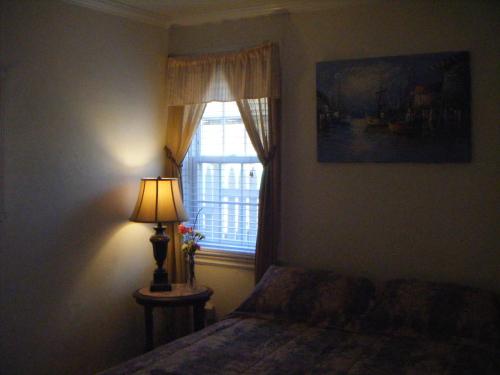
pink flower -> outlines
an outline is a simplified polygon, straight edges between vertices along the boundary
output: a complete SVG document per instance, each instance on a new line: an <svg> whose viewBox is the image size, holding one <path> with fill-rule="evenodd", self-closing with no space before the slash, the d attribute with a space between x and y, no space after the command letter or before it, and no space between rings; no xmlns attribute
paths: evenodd
<svg viewBox="0 0 500 375"><path fill-rule="evenodd" d="M182 224L181 223L178 227L178 233L183 234L183 235L189 232L189 229L191 229Z"/></svg>
<svg viewBox="0 0 500 375"><path fill-rule="evenodd" d="M182 235L182 249L185 254L193 254L201 248L197 241L203 240L205 237L203 234L195 229L198 217L200 210L197 215L193 225L191 226L187 226L183 224L178 225L178 233Z"/></svg>

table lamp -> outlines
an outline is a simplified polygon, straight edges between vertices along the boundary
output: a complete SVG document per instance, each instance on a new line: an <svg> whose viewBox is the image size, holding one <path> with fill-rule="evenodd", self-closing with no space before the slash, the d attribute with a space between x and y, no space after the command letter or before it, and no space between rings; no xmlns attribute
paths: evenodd
<svg viewBox="0 0 500 375"><path fill-rule="evenodd" d="M130 218L130 221L146 223L156 223L155 234L149 238L153 246L153 252L157 267L154 273L154 277L150 287L150 291L168 291L172 289L168 281L168 273L163 269L163 264L167 256L168 243L170 239L165 232L165 223L176 223L188 220L187 215L183 206L182 198L177 178L158 178L142 178L140 184L140 190L134 210Z"/></svg>

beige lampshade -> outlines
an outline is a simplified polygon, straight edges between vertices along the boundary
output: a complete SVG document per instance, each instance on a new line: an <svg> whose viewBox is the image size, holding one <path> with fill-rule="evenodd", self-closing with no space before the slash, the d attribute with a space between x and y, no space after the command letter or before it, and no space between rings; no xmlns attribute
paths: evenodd
<svg viewBox="0 0 500 375"><path fill-rule="evenodd" d="M180 190L177 178L141 178L139 194L135 208L130 218L131 222L158 223L179 222L186 221L188 217L184 209Z"/></svg>

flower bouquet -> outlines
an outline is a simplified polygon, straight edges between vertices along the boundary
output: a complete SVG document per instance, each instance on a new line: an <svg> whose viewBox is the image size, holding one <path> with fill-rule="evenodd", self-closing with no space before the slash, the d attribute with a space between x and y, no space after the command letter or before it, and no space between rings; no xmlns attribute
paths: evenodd
<svg viewBox="0 0 500 375"><path fill-rule="evenodd" d="M194 288L195 286L194 257L196 251L200 249L199 241L204 239L205 237L203 234L195 229L199 212L198 212L193 226L191 227L181 224L178 227L178 232L183 236L183 242L181 248L186 257L187 267L187 283L189 287Z"/></svg>

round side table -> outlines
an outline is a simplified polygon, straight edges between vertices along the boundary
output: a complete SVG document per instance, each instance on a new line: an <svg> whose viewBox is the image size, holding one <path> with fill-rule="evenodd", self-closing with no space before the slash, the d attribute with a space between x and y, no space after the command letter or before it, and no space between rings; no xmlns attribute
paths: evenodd
<svg viewBox="0 0 500 375"><path fill-rule="evenodd" d="M185 284L172 284L172 290L161 292L151 292L148 286L135 291L133 295L137 303L144 306L145 322L145 351L149 351L153 349L153 307L193 306L193 311L194 331L204 328L205 322L205 304L210 298L213 293L211 288L204 286L198 286L192 289Z"/></svg>

